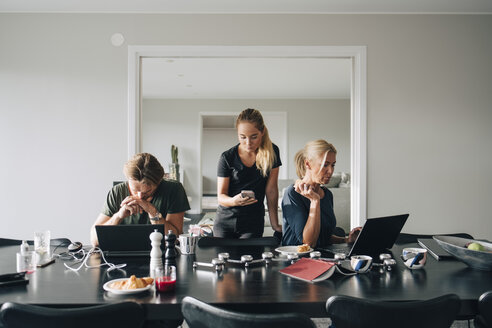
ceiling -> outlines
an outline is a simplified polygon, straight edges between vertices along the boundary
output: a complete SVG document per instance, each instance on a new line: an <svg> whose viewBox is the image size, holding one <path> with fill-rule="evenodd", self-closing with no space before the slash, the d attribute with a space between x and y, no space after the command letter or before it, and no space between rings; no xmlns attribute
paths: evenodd
<svg viewBox="0 0 492 328"><path fill-rule="evenodd" d="M0 0L0 12L51 12L66 13L70 12L85 13L209 13L313 13L317 14L324 13L487 13L492 13L492 1L488 0Z"/></svg>
<svg viewBox="0 0 492 328"><path fill-rule="evenodd" d="M142 94L144 98L248 99L350 99L351 60L347 58L177 58L144 58L142 64Z"/></svg>
<svg viewBox="0 0 492 328"><path fill-rule="evenodd" d="M219 59L179 58L145 58L143 66L142 94L144 98L210 98L245 99L250 98L265 99L350 98L350 59L307 59L223 58ZM486 0L21 0L0 0L0 13L159 13L206 14L210 13L227 14L242 14L246 13L275 14L287 13L292 14L339 14L362 13L366 14L391 13L429 14L492 13L492 0Z"/></svg>

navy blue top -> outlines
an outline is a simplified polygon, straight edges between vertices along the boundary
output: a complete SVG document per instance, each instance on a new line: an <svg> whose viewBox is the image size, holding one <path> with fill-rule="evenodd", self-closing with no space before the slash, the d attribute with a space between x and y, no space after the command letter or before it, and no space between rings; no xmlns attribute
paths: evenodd
<svg viewBox="0 0 492 328"><path fill-rule="evenodd" d="M303 230L307 221L309 213L310 203L309 199L296 192L292 184L285 190L282 201L283 223L283 232L282 245L299 245L303 244ZM326 187L321 187L326 195L320 201L321 223L320 232L316 246L316 248L332 244L330 240L336 226L336 220L333 208L333 194Z"/></svg>
<svg viewBox="0 0 492 328"><path fill-rule="evenodd" d="M229 177L229 183L228 196L233 197L238 194L243 190L250 190L254 191L257 202L247 206L225 207L219 205L221 213L229 211L236 214L253 214L260 215L263 219L265 210L264 205L266 186L269 174L265 178L257 168L256 163L249 167L245 166L241 160L238 151L239 143L237 145L222 153L218 162L217 177ZM281 166L281 161L278 147L273 143L273 149L275 154L275 158L272 169Z"/></svg>

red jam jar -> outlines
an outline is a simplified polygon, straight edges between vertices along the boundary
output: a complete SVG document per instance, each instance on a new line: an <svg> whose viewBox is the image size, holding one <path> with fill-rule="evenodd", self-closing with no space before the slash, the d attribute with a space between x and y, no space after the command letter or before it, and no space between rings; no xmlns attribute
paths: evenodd
<svg viewBox="0 0 492 328"><path fill-rule="evenodd" d="M176 280L176 266L166 266L163 268L159 268L155 269L155 282L156 290L160 292L167 292L175 290Z"/></svg>

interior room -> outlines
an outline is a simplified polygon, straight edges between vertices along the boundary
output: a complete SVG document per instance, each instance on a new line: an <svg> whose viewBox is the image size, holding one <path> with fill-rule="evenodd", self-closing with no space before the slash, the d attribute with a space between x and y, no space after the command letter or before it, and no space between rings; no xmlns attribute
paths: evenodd
<svg viewBox="0 0 492 328"><path fill-rule="evenodd" d="M238 143L238 138L235 126L237 116L244 108L260 108L271 139L280 148L282 164L279 173L279 214L282 218L280 205L284 189L296 180L293 156L307 141L319 139L319 131L323 131L327 139L338 147L337 172L329 188L335 187L337 225L348 231L350 230L350 165L351 63L349 58L150 58L142 58L142 104L141 108L142 128L141 149L166 159L171 141L183 149L181 160L182 180L192 208L187 214L203 213L201 224L213 224L218 204L217 195L217 162L222 152ZM269 227L268 210L265 219L266 236L274 233ZM184 140L172 141L178 133L188 136ZM339 190L342 172L347 179ZM209 76L214 76L215 80L209 82ZM242 82L236 84L232 83L235 79ZM200 170L202 178L200 189Z"/></svg>
<svg viewBox="0 0 492 328"><path fill-rule="evenodd" d="M47 326L57 322L63 327L106 327L109 321L115 325L183 327L220 327L240 316L238 327L257 319L258 327L295 326L324 327L344 321L352 328L360 318L362 326L401 326L403 320L412 327L491 327L491 289L491 241L492 153L489 149L492 138L492 2L487 0L430 0L426 1L362 0L139 0L42 0L1 0L0 5L0 201L0 269L0 326ZM238 142L234 118L246 107L261 110L274 143L279 146L282 163L278 185L279 199L296 178L293 155L310 139L327 139L338 149L335 173L326 186L333 194L337 224L347 232L369 221L376 237L365 246L380 245L374 256L356 251L355 235L328 235L330 241L354 245L347 254L334 251L326 258L314 239L303 245L280 245L276 237L233 239L165 233L167 225L119 224L97 227L128 229L122 238L110 231L105 237L124 246L135 238L147 248L139 256L129 257L130 249L108 260L90 242L92 225L110 199L114 181L124 181L123 164L137 152L154 153L168 174L181 182L191 207L184 216L212 223L217 207L217 162L221 153ZM160 223L164 216L147 210L149 220ZM469 241L446 250L446 241ZM442 254L432 254L430 242L440 245ZM393 240L386 246L387 229L393 229ZM273 233L265 216L265 235ZM471 257L451 252L477 252ZM423 235L430 237L422 245L417 238Z"/></svg>
<svg viewBox="0 0 492 328"><path fill-rule="evenodd" d="M350 12L346 7L331 11L298 10L292 2L281 13L267 9L256 11L241 7L223 12L215 7L187 12L181 7L172 12L164 10L136 10L129 7L114 13L97 6L89 10L38 6L22 8L9 0L0 5L0 88L2 168L0 175L3 186L0 192L3 206L2 224L13 238L28 238L34 230L49 229L53 236L68 236L72 239L88 242L90 227L99 213L112 181L123 180L122 166L128 157L129 143L133 142L129 132L129 46L357 46L366 48L365 131L361 137L365 142L365 218L401 213L411 213L403 231L427 233L466 231L478 238L488 238L492 232L489 224L492 177L489 168L492 158L487 149L491 134L491 64L492 43L490 37L492 20L486 5L475 3L477 7L468 9L457 6L440 11L432 9L404 12L388 6L383 9ZM156 152L166 167L170 157L169 148L172 143L181 144L181 161L196 150L184 144L189 135L176 131L176 141L166 141ZM219 100L237 102L237 109L226 105L232 113L250 105L265 111L281 111L273 100L260 98L253 102L241 100ZM294 141L289 145L286 164L306 138L301 135L289 135ZM197 111L216 112L212 100L188 99L199 104ZM198 178L187 183L192 199L200 182ZM287 113L287 119L299 124L300 111ZM193 173L187 168L184 172L184 185ZM316 137L330 138L323 130ZM175 117L175 113L163 111L162 115ZM26 207L26 189L31 196ZM294 178L290 167L286 178Z"/></svg>

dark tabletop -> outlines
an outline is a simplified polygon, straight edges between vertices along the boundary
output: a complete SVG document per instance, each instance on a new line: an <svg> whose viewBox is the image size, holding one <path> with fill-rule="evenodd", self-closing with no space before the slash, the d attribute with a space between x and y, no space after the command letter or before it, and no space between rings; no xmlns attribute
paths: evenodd
<svg viewBox="0 0 492 328"><path fill-rule="evenodd" d="M318 283L311 283L288 277L279 273L279 269L287 266L290 262L274 262L268 266L261 265L245 268L240 265L228 264L225 271L218 273L209 268L193 269L193 260L208 262L220 252L227 251L234 258L238 259L240 255L249 254L256 258L261 258L261 253L266 250L275 251L271 248L255 247L222 249L218 248L197 248L197 255L177 255L177 283L175 292L165 293L157 293L152 289L139 295L116 296L103 290L104 283L113 279L127 277L133 274L140 277L149 275L149 258L109 258L108 261L116 264L123 263L128 264L124 269L107 272L106 267L89 269L83 268L76 273L64 268L64 263L72 263L58 259L54 264L39 269L34 273L29 275L29 285L0 287L0 304L8 301L64 307L78 305L90 305L127 300L135 301L145 305L149 319L168 318L181 318L180 308L182 299L189 295L206 302L227 308L257 313L292 312L302 312L312 317L325 317L325 302L332 295L347 295L375 300L396 301L423 300L449 293L456 293L462 299L461 317L473 316L477 311L477 300L482 293L492 289L492 272L474 270L456 260L438 261L428 256L426 267L420 270L410 270L405 268L399 256L403 247L395 246L392 250L398 266L391 272L382 272L376 267L368 273L351 276L346 276L336 273L329 279ZM0 274L16 272L15 254L18 250L18 246L0 247ZM101 264L100 255L93 255L88 262L89 266ZM417 246L413 244L401 246Z"/></svg>

